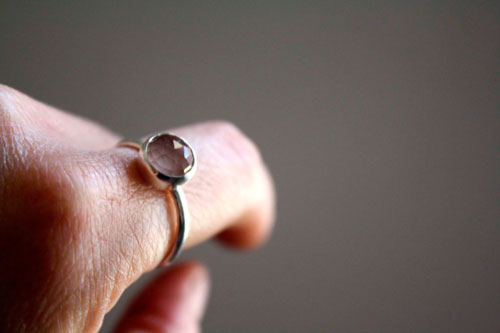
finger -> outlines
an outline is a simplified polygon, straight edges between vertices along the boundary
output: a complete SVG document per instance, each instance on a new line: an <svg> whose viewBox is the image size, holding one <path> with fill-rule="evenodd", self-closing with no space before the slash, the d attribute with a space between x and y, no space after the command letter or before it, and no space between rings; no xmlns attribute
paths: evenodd
<svg viewBox="0 0 500 333"><path fill-rule="evenodd" d="M70 186L75 193L77 212L70 212L67 216L76 215L74 225L81 229L77 230L78 237L84 240L86 234L93 238L89 244L102 248L103 256L120 254L119 259L132 267L134 271L146 270L156 266L176 237L176 219L175 204L169 194L156 190L141 177L138 166L139 153L129 148L111 148L118 139L116 135L91 122L81 119L51 108L7 87L10 98L2 98L8 105L1 108L13 111L11 115L37 133L39 139L49 137L53 141L50 146L66 146L63 153L58 154L57 169L61 169L71 180ZM198 171L193 179L184 185L191 218L191 227L186 246L192 246L215 235L228 244L245 248L257 246L267 238L271 229L274 215L274 193L271 179L257 148L235 125L218 121L198 124L169 130L187 139L197 154Z"/></svg>
<svg viewBox="0 0 500 333"><path fill-rule="evenodd" d="M160 275L139 294L128 309L116 328L116 332L198 332L201 319L207 302L209 291L209 281L208 274L203 266L197 263L190 262L177 265L169 269Z"/></svg>
<svg viewBox="0 0 500 333"><path fill-rule="evenodd" d="M187 237L186 248L195 245L218 234L226 244L242 248L254 247L266 240L272 227L274 210L274 197L270 177L257 149L236 127L224 122L209 122L171 130L186 138L196 152L198 167L195 176L183 186L185 191L191 219L190 231ZM94 220L92 224L95 231L106 242L102 246L111 251L119 247L124 254L117 258L121 263L117 266L131 265L141 272L155 268L177 239L177 217L176 206L170 193L156 190L146 181L140 171L138 153L130 148L122 147L99 152L86 152L86 160L79 162L79 167L84 173L81 186L88 197L93 215L107 218Z"/></svg>

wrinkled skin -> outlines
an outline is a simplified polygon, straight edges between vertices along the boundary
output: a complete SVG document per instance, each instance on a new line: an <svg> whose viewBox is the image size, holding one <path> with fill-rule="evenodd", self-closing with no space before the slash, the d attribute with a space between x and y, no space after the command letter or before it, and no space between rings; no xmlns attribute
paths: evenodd
<svg viewBox="0 0 500 333"><path fill-rule="evenodd" d="M159 264L175 237L176 219L171 196L152 187L138 168L137 152L128 148L115 148L120 137L98 125L62 112L36 101L9 87L0 86L0 265L2 272L0 279L0 331L39 331L90 332L98 330L104 317L127 287L144 273L155 268ZM270 178L255 145L230 123L218 121L194 125L173 130L189 141L198 155L198 174L184 186L192 218L192 225L186 247L192 246L214 236L226 244L240 248L254 248L268 237L273 221L273 192ZM201 264L192 262L167 270L140 295L118 327L118 331L137 330L198 332L203 307L208 291L208 274Z"/></svg>

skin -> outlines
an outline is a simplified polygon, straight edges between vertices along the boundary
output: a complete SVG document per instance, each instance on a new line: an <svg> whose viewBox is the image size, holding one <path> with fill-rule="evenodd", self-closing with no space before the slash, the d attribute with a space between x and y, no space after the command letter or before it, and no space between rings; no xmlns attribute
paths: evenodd
<svg viewBox="0 0 500 333"><path fill-rule="evenodd" d="M94 332L99 330L105 314L113 307L124 290L144 273L156 268L175 238L175 211L170 193L154 189L138 167L137 152L129 148L115 147L121 137L97 124L50 107L6 86L0 85L0 268L0 330L22 332ZM192 222L186 245L190 247L213 237L230 246L243 249L255 248L268 238L274 219L274 193L271 179L256 146L232 124L222 121L212 121L168 130L185 138L196 151L198 167L196 176L184 186ZM209 278L206 268L199 263L188 262L166 268L137 298L117 327L118 332L198 332L209 289Z"/></svg>

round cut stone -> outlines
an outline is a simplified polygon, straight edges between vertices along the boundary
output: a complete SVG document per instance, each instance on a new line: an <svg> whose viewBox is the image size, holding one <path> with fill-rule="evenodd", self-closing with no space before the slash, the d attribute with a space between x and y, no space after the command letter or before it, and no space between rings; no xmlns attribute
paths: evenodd
<svg viewBox="0 0 500 333"><path fill-rule="evenodd" d="M183 141L174 135L166 134L161 134L151 140L148 144L146 149L147 157L151 165L159 172L169 177L183 177L193 166L194 160L192 150Z"/></svg>

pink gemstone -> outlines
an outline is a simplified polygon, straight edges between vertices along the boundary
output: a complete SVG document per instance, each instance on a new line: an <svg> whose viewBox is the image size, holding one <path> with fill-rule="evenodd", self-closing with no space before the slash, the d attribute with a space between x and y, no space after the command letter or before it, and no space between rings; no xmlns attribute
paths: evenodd
<svg viewBox="0 0 500 333"><path fill-rule="evenodd" d="M161 173L170 177L183 177L193 166L194 159L191 149L180 139L173 135L165 134L161 134L150 141L147 146L146 150L149 161L154 168Z"/></svg>

